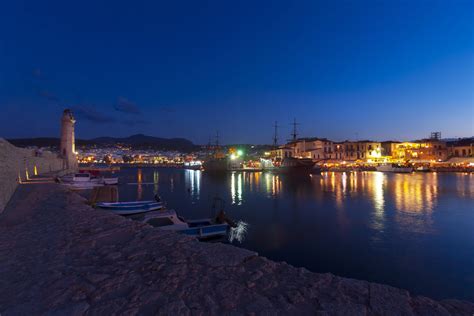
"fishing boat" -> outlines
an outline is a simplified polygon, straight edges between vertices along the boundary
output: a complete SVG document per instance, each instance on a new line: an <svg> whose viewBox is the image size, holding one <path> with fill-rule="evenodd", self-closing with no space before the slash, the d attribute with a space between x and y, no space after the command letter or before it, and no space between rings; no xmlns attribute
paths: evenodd
<svg viewBox="0 0 474 316"><path fill-rule="evenodd" d="M87 183L91 184L112 185L118 184L118 178L116 177L111 178L99 177L94 177L89 173L78 173L60 178L60 181L65 184L73 184L78 186L79 187L83 186L84 187L88 187ZM97 186L95 185L88 185L91 187Z"/></svg>
<svg viewBox="0 0 474 316"><path fill-rule="evenodd" d="M383 164L376 167L376 170L382 172L402 173L410 173L414 170L413 169L412 167L408 167L397 164Z"/></svg>
<svg viewBox="0 0 474 316"><path fill-rule="evenodd" d="M211 219L186 220L176 214L175 210L165 210L163 211L156 211L144 213L140 216L133 216L131 218L150 225L161 230L166 230L175 231L186 235L195 237L199 239L207 239L225 236L228 232L231 226L227 223L218 223Z"/></svg>
<svg viewBox="0 0 474 316"><path fill-rule="evenodd" d="M104 186L104 183L95 182L91 181L92 182L68 182L64 183L63 181L62 185L72 190L87 190L92 189L96 187L100 187Z"/></svg>
<svg viewBox="0 0 474 316"><path fill-rule="evenodd" d="M116 214L121 215L128 215L139 214L159 210L164 209L164 203L157 201L150 200L148 201L122 202L111 202L113 203L104 202L96 203L95 206L100 208L109 210Z"/></svg>

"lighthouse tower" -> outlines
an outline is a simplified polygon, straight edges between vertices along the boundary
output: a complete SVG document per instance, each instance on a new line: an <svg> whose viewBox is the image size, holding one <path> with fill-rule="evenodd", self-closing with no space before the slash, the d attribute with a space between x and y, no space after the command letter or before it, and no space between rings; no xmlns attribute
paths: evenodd
<svg viewBox="0 0 474 316"><path fill-rule="evenodd" d="M70 109L65 109L62 116L61 121L61 134L60 149L61 155L65 161L65 167L68 169L77 169L77 159L75 151L75 139L74 130L75 120Z"/></svg>

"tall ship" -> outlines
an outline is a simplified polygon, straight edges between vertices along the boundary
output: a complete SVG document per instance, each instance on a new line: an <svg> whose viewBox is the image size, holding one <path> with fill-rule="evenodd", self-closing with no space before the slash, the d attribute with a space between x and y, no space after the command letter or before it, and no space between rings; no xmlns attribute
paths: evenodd
<svg viewBox="0 0 474 316"><path fill-rule="evenodd" d="M277 154L272 158L267 159L261 158L261 165L263 170L272 171L280 173L299 174L320 173L320 168L314 164L317 164L311 158L307 158L287 157L281 158L282 155ZM274 150L277 150L279 148L277 144L277 123L276 121L274 126L275 132L273 143ZM294 140L296 140L297 133L296 132L296 125L299 123L293 122L294 130L292 134Z"/></svg>
<svg viewBox="0 0 474 316"><path fill-rule="evenodd" d="M228 162L226 158L224 157L211 157L203 163L203 167L205 171L212 172L223 172L228 170Z"/></svg>
<svg viewBox="0 0 474 316"><path fill-rule="evenodd" d="M219 134L217 131L216 136L215 147L213 151L210 156L206 159L202 165L203 169L208 172L226 172L228 169L228 160L224 153L220 150L219 141ZM212 152L211 146L211 142L209 142L209 150L211 150Z"/></svg>
<svg viewBox="0 0 474 316"><path fill-rule="evenodd" d="M279 171L282 172L298 172L309 173L313 171L315 163L312 159L308 158L300 158L288 157L283 159L279 167Z"/></svg>

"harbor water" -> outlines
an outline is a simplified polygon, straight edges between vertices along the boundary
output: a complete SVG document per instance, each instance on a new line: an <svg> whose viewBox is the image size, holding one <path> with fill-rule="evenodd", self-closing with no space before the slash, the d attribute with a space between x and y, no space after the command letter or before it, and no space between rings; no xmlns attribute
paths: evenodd
<svg viewBox="0 0 474 316"><path fill-rule="evenodd" d="M237 172L220 175L207 174L201 171L159 168L124 168L115 174L120 177L119 196L120 201L152 199L158 193L168 206L186 218L200 218L212 216L212 205L215 197L223 198L228 216L247 225L246 233L231 242L237 246L257 251L261 255L277 261L285 261L295 266L321 273L329 272L342 276L387 284L406 289L415 294L428 296L437 299L456 298L474 301L474 175L458 173L430 173L392 174L377 172L324 172L320 175L294 177L260 172Z"/></svg>

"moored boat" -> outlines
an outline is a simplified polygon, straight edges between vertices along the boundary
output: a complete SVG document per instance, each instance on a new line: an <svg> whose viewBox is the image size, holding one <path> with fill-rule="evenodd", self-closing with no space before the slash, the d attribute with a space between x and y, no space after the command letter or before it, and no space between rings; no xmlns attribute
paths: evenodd
<svg viewBox="0 0 474 316"><path fill-rule="evenodd" d="M414 170L413 169L412 167L408 167L397 164L384 164L376 167L376 170L382 172L402 173L410 173Z"/></svg>
<svg viewBox="0 0 474 316"><path fill-rule="evenodd" d="M430 167L426 166L420 166L416 168L415 171L418 172L429 172L431 171Z"/></svg>
<svg viewBox="0 0 474 316"><path fill-rule="evenodd" d="M104 202L96 203L95 206L104 209L110 210L116 214L123 215L130 215L144 213L164 209L164 204L165 203L151 200L149 201L121 202L111 202L113 203Z"/></svg>
<svg viewBox="0 0 474 316"><path fill-rule="evenodd" d="M225 236L228 232L230 228L229 224L225 223L218 223L210 219L187 220L177 215L174 210L167 210L165 211L157 211L144 213L142 217L131 217L134 219L148 224L161 230L169 230L202 239L212 238Z"/></svg>
<svg viewBox="0 0 474 316"><path fill-rule="evenodd" d="M92 187L100 185L113 185L118 184L118 177L109 178L101 177L94 177L89 173L78 173L60 178L60 182L64 184L70 184L75 185L79 187L88 187L87 183L88 184L98 184L96 185L89 185Z"/></svg>
<svg viewBox="0 0 474 316"><path fill-rule="evenodd" d="M272 169L278 172L286 173L291 174L312 173L315 163L312 159L306 158L285 157L282 161L279 167Z"/></svg>
<svg viewBox="0 0 474 316"><path fill-rule="evenodd" d="M211 158L203 163L203 167L206 172L224 172L228 170L228 162L226 158Z"/></svg>

